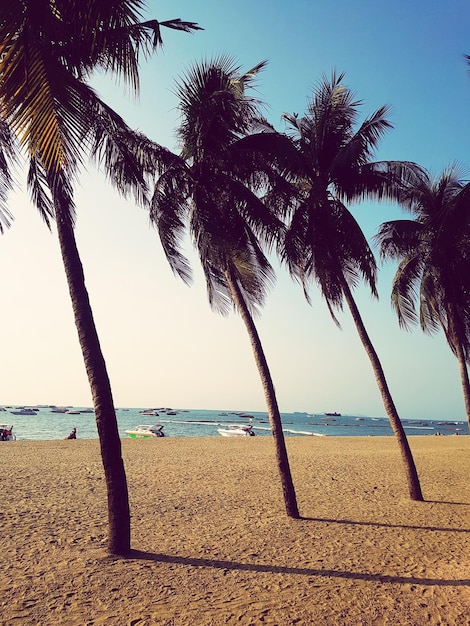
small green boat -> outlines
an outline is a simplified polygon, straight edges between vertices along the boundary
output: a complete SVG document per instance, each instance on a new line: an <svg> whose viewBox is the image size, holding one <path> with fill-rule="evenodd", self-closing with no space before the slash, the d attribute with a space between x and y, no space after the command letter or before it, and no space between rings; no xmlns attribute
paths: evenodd
<svg viewBox="0 0 470 626"><path fill-rule="evenodd" d="M153 425L139 425L133 430L125 430L125 433L131 438L151 438L164 437L163 429L163 425L157 423Z"/></svg>

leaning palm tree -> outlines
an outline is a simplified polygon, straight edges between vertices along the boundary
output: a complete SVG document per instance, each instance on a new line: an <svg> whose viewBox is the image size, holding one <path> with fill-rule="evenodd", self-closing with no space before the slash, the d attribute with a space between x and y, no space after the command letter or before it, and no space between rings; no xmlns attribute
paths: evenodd
<svg viewBox="0 0 470 626"><path fill-rule="evenodd" d="M306 116L285 115L290 140L296 153L290 160L294 166L291 171L293 192L292 207L293 212L282 255L292 275L301 282L308 300L308 282L316 283L325 299L332 318L339 325L333 310L342 308L344 300L350 310L361 341L371 363L389 421L396 436L404 465L410 497L414 500L423 500L418 476L408 441L393 400L380 361L364 325L352 292L362 279L367 283L373 296L377 296L376 285L376 263L372 252L359 226L344 202L369 198L394 199L400 186L418 169L410 163L394 162L373 162L372 158L379 139L391 126L386 117L388 108L382 107L355 129L360 102L354 100L353 93L341 83L344 76L333 73L330 81L325 76L310 99Z"/></svg>
<svg viewBox="0 0 470 626"><path fill-rule="evenodd" d="M30 164L28 183L34 201L46 222L55 221L78 334L93 399L107 488L109 529L108 548L111 553L124 554L130 549L130 516L127 485L111 388L92 313L74 233L75 210L72 191L80 166L90 150L103 159L109 175L121 191L131 188L145 190L141 162L123 141L126 134L131 135L123 121L102 103L86 82L92 71L99 68L124 78L137 92L139 50L148 53L161 44L160 25L187 31L193 30L197 25L176 20L164 23L139 21L145 4L142 0L84 0L79 3L69 0L11 0L0 5L0 118L16 135L28 156Z"/></svg>
<svg viewBox="0 0 470 626"><path fill-rule="evenodd" d="M411 213L414 219L405 219L386 222L381 225L375 239L379 245L381 258L399 260L398 268L393 280L391 301L401 327L407 329L418 322L424 332L431 334L443 328L448 344L458 361L467 419L470 425L470 388L468 370L470 357L470 184L462 179L457 166L451 166L436 179L425 173L401 194L400 204ZM419 313L415 301L419 299Z"/></svg>
<svg viewBox="0 0 470 626"><path fill-rule="evenodd" d="M294 519L299 517L294 487L291 475L279 409L271 375L252 315L263 303L274 274L266 254L285 226L260 200L256 192L265 181L267 173L262 171L262 159L252 151L243 149L244 137L257 126L260 103L246 94L258 72L265 66L265 61L243 74L229 57L222 56L193 67L178 85L177 94L180 99L181 123L178 133L182 154L168 163L157 181L151 207L151 218L158 230L166 256L174 272L187 282L190 277L190 268L181 251L181 238L187 227L198 252L207 283L209 301L213 309L223 314L235 307L246 326L263 386L287 514Z"/></svg>

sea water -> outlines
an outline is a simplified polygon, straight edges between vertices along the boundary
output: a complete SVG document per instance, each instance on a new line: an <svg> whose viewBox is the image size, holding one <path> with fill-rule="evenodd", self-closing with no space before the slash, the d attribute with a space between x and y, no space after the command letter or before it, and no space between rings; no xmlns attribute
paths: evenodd
<svg viewBox="0 0 470 626"><path fill-rule="evenodd" d="M157 407L158 416L142 415L143 408L116 408L119 433L122 438L127 438L125 431L134 429L138 425L159 422L164 425L165 436L174 437L203 437L220 436L217 429L225 427L229 424L244 424L251 423L257 436L271 436L271 430L266 412L183 409L176 409ZM94 412L84 407L67 407L67 413L52 412L52 407L35 407L36 415L19 415L11 412L21 410L17 407L5 407L5 411L0 411L0 423L13 425L17 440L49 440L64 439L75 426L78 439L93 439L98 438ZM285 436L394 436L387 417L376 417L345 415L332 416L302 412L282 413L281 417ZM470 435L467 421L404 420L401 421L408 436L419 435Z"/></svg>

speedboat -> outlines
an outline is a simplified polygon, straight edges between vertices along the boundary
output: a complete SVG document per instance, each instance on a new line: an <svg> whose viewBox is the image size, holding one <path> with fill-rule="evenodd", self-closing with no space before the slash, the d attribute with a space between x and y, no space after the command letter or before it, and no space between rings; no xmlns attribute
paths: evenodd
<svg viewBox="0 0 470 626"><path fill-rule="evenodd" d="M151 438L164 437L163 425L158 423L151 425L140 425L136 426L134 430L125 430L125 433L131 438Z"/></svg>
<svg viewBox="0 0 470 626"><path fill-rule="evenodd" d="M255 436L255 433L252 428L251 424L231 424L224 428L219 428L218 431L219 434L225 437L234 437L251 436Z"/></svg>
<svg viewBox="0 0 470 626"><path fill-rule="evenodd" d="M30 408L25 408L27 407L16 410L11 410L10 413L17 415L23 415L36 416L37 414L37 410Z"/></svg>
<svg viewBox="0 0 470 626"><path fill-rule="evenodd" d="M0 425L0 441L12 441L16 440L16 437L13 433L13 425Z"/></svg>

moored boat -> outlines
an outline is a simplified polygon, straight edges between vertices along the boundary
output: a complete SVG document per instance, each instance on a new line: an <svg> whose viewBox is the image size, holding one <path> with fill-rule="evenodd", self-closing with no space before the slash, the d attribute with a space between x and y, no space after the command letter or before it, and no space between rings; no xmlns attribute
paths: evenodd
<svg viewBox="0 0 470 626"><path fill-rule="evenodd" d="M151 438L164 437L163 425L158 423L151 425L138 425L135 429L131 430L125 430L125 433L131 438Z"/></svg>
<svg viewBox="0 0 470 626"><path fill-rule="evenodd" d="M219 434L222 436L227 437L255 436L255 432L250 424L230 424L225 428L221 428L217 429Z"/></svg>

